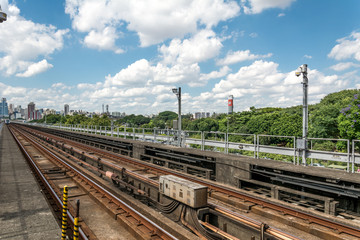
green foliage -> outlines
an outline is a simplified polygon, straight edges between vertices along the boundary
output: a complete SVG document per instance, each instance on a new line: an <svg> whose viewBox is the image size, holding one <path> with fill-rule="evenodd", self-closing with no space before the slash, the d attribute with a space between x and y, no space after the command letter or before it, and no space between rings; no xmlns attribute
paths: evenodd
<svg viewBox="0 0 360 240"><path fill-rule="evenodd" d="M360 137L360 105L359 94L355 94L350 104L346 107L342 109L341 109L339 117L338 116L339 128L341 137L349 139L359 139Z"/></svg>
<svg viewBox="0 0 360 240"><path fill-rule="evenodd" d="M178 114L174 112L170 111L163 111L165 112L160 112L158 116L156 118L159 120L163 120L161 121L167 122L169 120L173 120L178 118Z"/></svg>
<svg viewBox="0 0 360 240"><path fill-rule="evenodd" d="M126 124L131 127L139 127L140 125L147 124L150 122L150 118L146 117L142 115L136 115L133 114L129 115L124 117L124 118L117 120L117 123L122 124Z"/></svg>
<svg viewBox="0 0 360 240"><path fill-rule="evenodd" d="M339 135L338 123L337 119L339 112L338 106L334 105L320 105L319 108L311 112L310 117L309 132L309 136L311 137L324 138L328 138L340 136Z"/></svg>
<svg viewBox="0 0 360 240"><path fill-rule="evenodd" d="M46 123L50 124L54 124L60 122L61 116L62 115L51 114L49 115L47 115L46 118ZM45 121L45 117L39 120L35 120L35 122L44 123Z"/></svg>
<svg viewBox="0 0 360 240"><path fill-rule="evenodd" d="M212 118L201 118L203 119L198 119L193 121L189 123L187 130L194 131L218 131L219 127L219 122Z"/></svg>
<svg viewBox="0 0 360 240"><path fill-rule="evenodd" d="M274 115L274 119L272 125L270 129L270 135L293 136L297 136L297 137L301 136L302 132L302 116L298 114L290 114L286 112L281 112L277 114L276 113L276 118Z"/></svg>

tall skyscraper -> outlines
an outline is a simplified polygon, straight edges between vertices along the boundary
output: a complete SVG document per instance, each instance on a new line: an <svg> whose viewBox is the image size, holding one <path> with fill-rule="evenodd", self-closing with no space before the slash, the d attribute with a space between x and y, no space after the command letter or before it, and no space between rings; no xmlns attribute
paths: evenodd
<svg viewBox="0 0 360 240"><path fill-rule="evenodd" d="M31 102L28 104L28 115L27 117L29 117L26 119L30 120L34 120L35 118L35 103Z"/></svg>
<svg viewBox="0 0 360 240"><path fill-rule="evenodd" d="M8 107L8 111L10 115L11 114L14 112L14 105L10 103Z"/></svg>
<svg viewBox="0 0 360 240"><path fill-rule="evenodd" d="M69 114L69 106L70 105L66 104L64 106L64 114L65 116Z"/></svg>
<svg viewBox="0 0 360 240"><path fill-rule="evenodd" d="M6 98L2 98L0 105L0 117L9 117L8 108L8 107L7 103Z"/></svg>

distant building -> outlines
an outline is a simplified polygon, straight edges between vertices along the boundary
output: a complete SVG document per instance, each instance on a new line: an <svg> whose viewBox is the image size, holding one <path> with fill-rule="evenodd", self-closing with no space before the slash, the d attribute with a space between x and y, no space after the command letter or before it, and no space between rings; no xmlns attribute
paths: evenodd
<svg viewBox="0 0 360 240"><path fill-rule="evenodd" d="M9 112L7 103L6 98L2 98L0 105L0 117L4 118L5 116L6 118L9 117Z"/></svg>
<svg viewBox="0 0 360 240"><path fill-rule="evenodd" d="M70 105L66 104L64 106L64 114L65 116L69 114L69 106Z"/></svg>
<svg viewBox="0 0 360 240"><path fill-rule="evenodd" d="M28 105L27 112L27 120L34 120L35 118L35 104L34 102L30 102Z"/></svg>
<svg viewBox="0 0 360 240"><path fill-rule="evenodd" d="M120 118L122 114L120 113L122 112L112 112L111 116L112 114L112 117L116 118Z"/></svg>
<svg viewBox="0 0 360 240"><path fill-rule="evenodd" d="M109 109L109 105L106 105L106 114L109 115L110 114Z"/></svg>
<svg viewBox="0 0 360 240"><path fill-rule="evenodd" d="M40 110L35 110L34 115L34 120L42 119L42 111Z"/></svg>
<svg viewBox="0 0 360 240"><path fill-rule="evenodd" d="M207 118L211 117L211 116L210 112L196 112L196 114L195 112L193 116L194 118L195 119Z"/></svg>
<svg viewBox="0 0 360 240"><path fill-rule="evenodd" d="M14 111L14 105L13 104L9 104L8 111L9 115L11 115Z"/></svg>

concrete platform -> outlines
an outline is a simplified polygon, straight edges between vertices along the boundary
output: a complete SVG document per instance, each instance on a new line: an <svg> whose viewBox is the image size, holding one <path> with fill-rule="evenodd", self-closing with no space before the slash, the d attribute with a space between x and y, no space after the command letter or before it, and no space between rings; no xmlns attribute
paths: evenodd
<svg viewBox="0 0 360 240"><path fill-rule="evenodd" d="M0 239L9 239L13 240L22 239L26 240L51 239L61 239L61 229L57 223L42 193L41 193L37 183L27 163L11 134L6 126L0 127Z"/></svg>

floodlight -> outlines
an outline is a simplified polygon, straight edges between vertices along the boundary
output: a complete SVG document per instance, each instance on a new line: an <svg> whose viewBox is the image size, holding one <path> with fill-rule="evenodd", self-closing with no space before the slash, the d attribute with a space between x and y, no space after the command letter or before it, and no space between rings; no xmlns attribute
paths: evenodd
<svg viewBox="0 0 360 240"><path fill-rule="evenodd" d="M173 88L172 91L175 95L176 94L178 93L178 89L177 88Z"/></svg>
<svg viewBox="0 0 360 240"><path fill-rule="evenodd" d="M2 22L7 20L7 14L3 12L2 13L1 7L0 5L0 23L2 23Z"/></svg>
<svg viewBox="0 0 360 240"><path fill-rule="evenodd" d="M295 75L298 77L302 74L300 73L307 74L307 64L304 64L299 67L298 68L295 72Z"/></svg>

